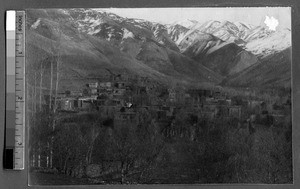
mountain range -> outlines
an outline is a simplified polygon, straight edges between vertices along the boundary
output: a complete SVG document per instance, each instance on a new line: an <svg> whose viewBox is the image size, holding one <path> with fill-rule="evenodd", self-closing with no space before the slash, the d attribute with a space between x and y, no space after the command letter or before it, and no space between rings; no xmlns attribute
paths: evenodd
<svg viewBox="0 0 300 189"><path fill-rule="evenodd" d="M42 9L38 10L29 10L27 14L27 35L26 39L27 51L27 61L30 62L29 69L36 71L42 67L47 70L45 74L49 76L50 62L59 60L61 64L59 68L60 78L63 82L60 87L64 90L76 86L87 79L100 77L109 74L107 70L114 73L125 73L146 77L163 84L197 88L202 87L212 87L216 85L246 87L263 87L282 86L289 87L291 80L291 32L288 28L275 31L268 30L265 26L255 26L240 22L220 21L215 20L201 23L195 20L180 21L170 24L163 24L140 19L123 18L115 14L93 9Z"/></svg>

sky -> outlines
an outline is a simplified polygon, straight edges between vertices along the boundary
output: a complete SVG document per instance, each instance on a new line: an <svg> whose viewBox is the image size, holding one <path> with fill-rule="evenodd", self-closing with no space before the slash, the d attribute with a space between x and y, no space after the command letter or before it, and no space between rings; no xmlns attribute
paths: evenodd
<svg viewBox="0 0 300 189"><path fill-rule="evenodd" d="M175 22L189 19L192 20L196 20L202 23L211 20L225 20L233 22L237 21L242 22L256 26L264 24L266 17L273 17L278 20L278 28L291 28L291 9L288 7L246 7L244 8L230 7L227 8L120 8L100 9L109 12L114 13L122 17L133 18L137 18L166 24L170 24Z"/></svg>

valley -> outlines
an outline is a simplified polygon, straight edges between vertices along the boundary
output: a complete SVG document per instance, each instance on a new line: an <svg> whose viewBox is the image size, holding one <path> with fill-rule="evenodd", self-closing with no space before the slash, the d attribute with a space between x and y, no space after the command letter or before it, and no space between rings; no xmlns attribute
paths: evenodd
<svg viewBox="0 0 300 189"><path fill-rule="evenodd" d="M30 150L29 154L31 182L35 184L54 184L52 178L58 179L57 184L178 184L256 183L293 183L292 153L291 52L291 31L287 28L281 28L276 31L270 30L264 25L254 25L241 22L222 20L209 20L202 22L192 19L167 23L163 23L136 18L129 18L99 9L39 9L28 11L26 26L26 59L27 123L30 127Z"/></svg>

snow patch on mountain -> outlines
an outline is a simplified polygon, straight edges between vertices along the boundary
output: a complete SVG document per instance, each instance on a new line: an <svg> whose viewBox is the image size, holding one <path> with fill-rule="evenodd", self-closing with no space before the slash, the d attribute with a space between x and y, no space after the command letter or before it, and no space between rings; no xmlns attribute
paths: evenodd
<svg viewBox="0 0 300 189"><path fill-rule="evenodd" d="M198 22L194 20L191 20L187 19L185 20L177 21L171 24L172 25L176 25L177 24L189 29L190 29L196 24L198 24Z"/></svg>
<svg viewBox="0 0 300 189"><path fill-rule="evenodd" d="M193 29L197 29L203 32L211 33L212 32L216 29L220 27L221 25L221 21L213 20L211 20L204 23L205 24L200 24L200 23L194 26Z"/></svg>
<svg viewBox="0 0 300 189"><path fill-rule="evenodd" d="M36 29L37 29L37 28L40 24L41 19L39 19L41 18L37 19L37 21L36 21L32 24L31 28Z"/></svg>
<svg viewBox="0 0 300 189"><path fill-rule="evenodd" d="M76 18L78 27L80 31L108 40L124 40L128 38L148 38L168 47L175 50L179 48L181 52L184 52L194 45L199 46L196 51L202 51L209 54L229 43L233 43L258 56L264 56L283 50L291 45L291 32L287 30L285 31L271 31L263 26L256 26L242 22L233 22L222 20L211 20L204 23L188 19L175 22L167 25L149 21L142 19L123 18L117 15L103 11L87 9L81 9L81 11L67 11L71 17ZM32 26L34 28L38 27L41 21L37 20Z"/></svg>
<svg viewBox="0 0 300 189"><path fill-rule="evenodd" d="M125 28L121 29L123 30L123 38L121 39L134 38L134 34Z"/></svg>
<svg viewBox="0 0 300 189"><path fill-rule="evenodd" d="M91 18L91 19L87 21L92 24L89 26L93 28L103 23L105 22L101 19L97 19L97 20L93 18Z"/></svg>
<svg viewBox="0 0 300 189"><path fill-rule="evenodd" d="M110 41L112 36L112 33L108 33L108 37L107 40Z"/></svg>
<svg viewBox="0 0 300 189"><path fill-rule="evenodd" d="M92 35L100 32L102 30L100 29L92 30L91 28L90 31L89 29L87 33L90 35Z"/></svg>
<svg viewBox="0 0 300 189"><path fill-rule="evenodd" d="M238 27L240 31L247 29L248 29L248 30L253 28L254 26L253 25L242 22L234 22L234 24Z"/></svg>
<svg viewBox="0 0 300 189"><path fill-rule="evenodd" d="M245 49L260 57L265 57L269 55L286 49L291 46L291 33L289 29L285 29L274 32L273 32L269 35L265 36L262 38L258 38L252 41L248 42Z"/></svg>
<svg viewBox="0 0 300 189"><path fill-rule="evenodd" d="M167 28L167 33L174 42L178 45L179 43L179 39L183 38L186 33L189 29L181 25L177 24L173 25L168 25Z"/></svg>
<svg viewBox="0 0 300 189"><path fill-rule="evenodd" d="M271 31L266 28L262 26L258 26L254 28L253 28L246 33L242 36L242 39L248 42L258 39L263 38L270 35L270 34L274 32L275 31Z"/></svg>
<svg viewBox="0 0 300 189"><path fill-rule="evenodd" d="M144 29L146 28L140 25L137 25L137 24L133 26L143 29Z"/></svg>

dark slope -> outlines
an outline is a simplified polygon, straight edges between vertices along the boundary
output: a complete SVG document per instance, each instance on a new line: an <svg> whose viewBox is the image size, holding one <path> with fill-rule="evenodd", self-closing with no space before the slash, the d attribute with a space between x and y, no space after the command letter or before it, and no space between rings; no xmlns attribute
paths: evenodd
<svg viewBox="0 0 300 189"><path fill-rule="evenodd" d="M281 51L280 49L273 54L260 59L237 44L236 40L229 40L233 37L241 37L239 32L243 31L252 36L262 36L261 32L254 32L253 28L249 28L227 22L221 23L209 22L198 28L185 28L177 25L173 27L138 19L127 19L114 14L88 9L45 9L43 10L29 10L27 16L27 28L28 32L27 41L30 65L36 72L40 70L41 61L48 62L51 58L56 57L62 62L60 68L64 70L61 78L65 80L95 78L108 74L107 69L117 72L145 76L164 84L173 83L180 83L185 86L200 87L206 85L215 85L221 83L231 86L255 86L256 82L251 83L251 80L257 81L259 85L281 85L289 83L290 77L290 68L281 69L274 66L283 62L289 63L291 59L287 56L280 57ZM266 36L259 43L260 38L256 38L257 47L269 48ZM225 37L230 41L222 40L214 35ZM278 77L278 68L282 77ZM270 35L264 31L263 35ZM259 76L259 79L252 78ZM273 64L267 62L277 62ZM273 66L264 66L269 64Z"/></svg>
<svg viewBox="0 0 300 189"><path fill-rule="evenodd" d="M291 48L289 48L273 55L270 55L261 60L261 63L255 64L241 72L234 75L226 79L223 83L228 86L251 87L291 87Z"/></svg>
<svg viewBox="0 0 300 189"><path fill-rule="evenodd" d="M216 37L210 34L205 33L195 30L187 35L182 40L179 45L183 54L190 57L201 64L221 75L225 77L241 71L246 68L256 63L258 60L253 54L246 51L234 43L227 42L223 41Z"/></svg>
<svg viewBox="0 0 300 189"><path fill-rule="evenodd" d="M233 43L229 43L211 53L206 55L203 59L203 65L209 68L222 75L223 76L229 76L233 74L237 73L258 62L258 59L252 54L251 53L244 50L240 47Z"/></svg>
<svg viewBox="0 0 300 189"><path fill-rule="evenodd" d="M45 82L49 76L51 60L55 66L59 61L59 72L61 83L60 87L65 88L71 86L77 86L77 80L81 80L100 77L106 74L108 69L116 73L125 73L137 75L150 78L164 84L175 83L180 83L186 86L195 85L213 85L213 82L221 82L220 77L216 74L203 66L194 69L196 64L191 59L184 57L178 52L172 50L163 44L158 43L155 38L147 38L148 32L145 36L142 32L137 37L122 39L118 44L97 35L90 35L79 30L71 17L63 10L31 10L28 15L26 45L27 43L28 62L31 62L28 66L30 72L40 72L41 63L45 73ZM154 64L162 64L159 66L153 66L150 59L154 59ZM184 67L187 69L177 69ZM33 78L31 78L30 82L33 82ZM163 54L163 58L159 57ZM73 80L72 84L69 83Z"/></svg>

